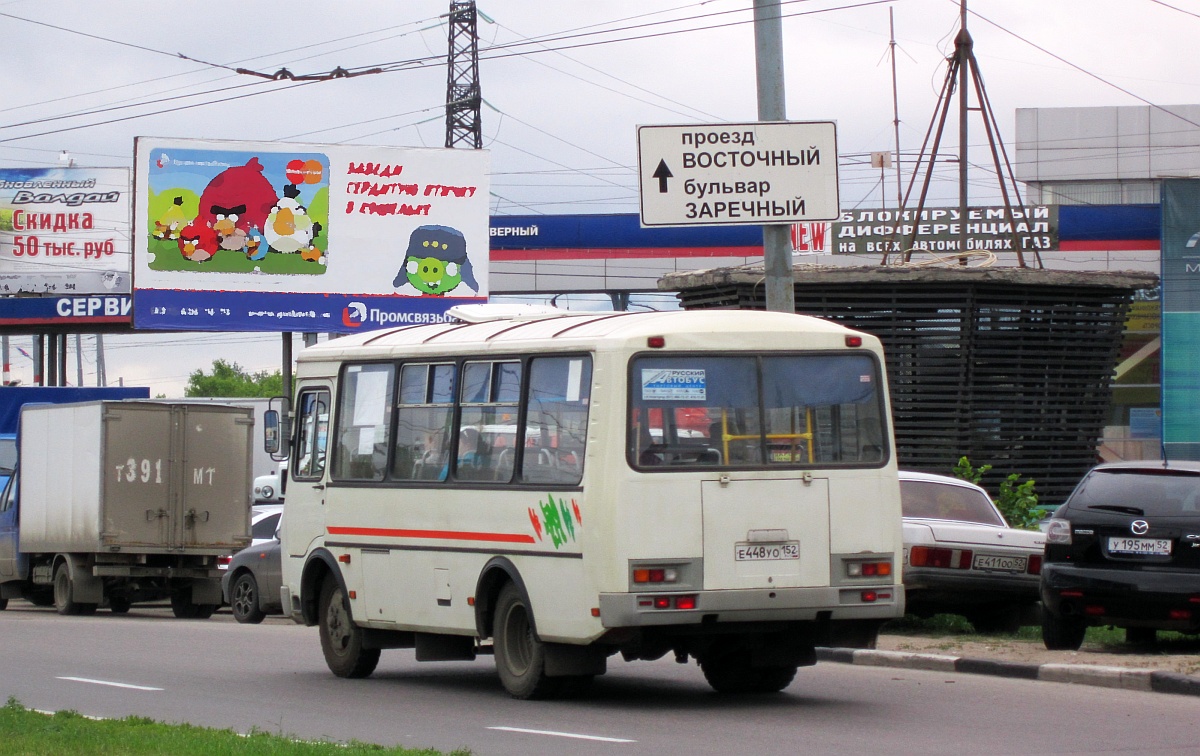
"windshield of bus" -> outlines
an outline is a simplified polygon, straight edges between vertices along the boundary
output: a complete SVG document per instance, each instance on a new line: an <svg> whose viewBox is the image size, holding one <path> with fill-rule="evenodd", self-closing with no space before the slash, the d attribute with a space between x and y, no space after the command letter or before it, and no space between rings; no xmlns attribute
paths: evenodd
<svg viewBox="0 0 1200 756"><path fill-rule="evenodd" d="M631 362L629 423L627 430L627 455L632 467L649 469L689 467L777 467L882 466L887 457L882 388L878 364L870 354L816 353L761 356L659 355L635 357Z"/></svg>

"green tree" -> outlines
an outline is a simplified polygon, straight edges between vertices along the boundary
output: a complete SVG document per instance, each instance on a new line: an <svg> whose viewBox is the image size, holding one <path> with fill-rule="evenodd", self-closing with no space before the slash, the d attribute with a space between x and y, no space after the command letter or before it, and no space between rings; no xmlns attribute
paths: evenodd
<svg viewBox="0 0 1200 756"><path fill-rule="evenodd" d="M1031 479L1019 484L1021 474L1012 473L999 483L998 491L993 497L997 507L1011 527L1036 530L1042 514L1037 508L1038 496L1034 491L1035 481ZM975 468L964 455L952 469L953 475L959 479L980 485L984 475L994 468L988 463Z"/></svg>
<svg viewBox="0 0 1200 756"><path fill-rule="evenodd" d="M231 363L221 359L214 360L211 374L198 370L191 373L185 392L185 397L270 397L282 395L282 374L280 370L272 372L266 370L250 373L236 363Z"/></svg>

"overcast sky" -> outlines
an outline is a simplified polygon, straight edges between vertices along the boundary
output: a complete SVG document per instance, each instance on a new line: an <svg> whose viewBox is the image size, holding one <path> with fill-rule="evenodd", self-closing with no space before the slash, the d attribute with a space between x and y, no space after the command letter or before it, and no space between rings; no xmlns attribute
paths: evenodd
<svg viewBox="0 0 1200 756"><path fill-rule="evenodd" d="M64 149L77 165L131 167L134 136L147 136L427 147L443 145L448 0L236 2L220 0L195 3L12 0L0 3L6 77L0 108L0 167L58 166ZM499 0L479 3L484 146L491 151L492 214L637 212L636 125L754 120L756 113L751 0L608 0L588 3ZM1011 140L1016 107L1189 104L1200 102L1199 6L1187 0L972 0L969 26L987 91L1006 140ZM895 205L896 181L867 166L870 152L894 150L888 8L894 11L902 154L917 151L930 123L959 21L958 0L783 0L787 116L794 120L837 121L842 208ZM180 395L189 373L223 357L254 371L279 367L279 336L183 333L169 336L109 336L106 352L109 382L150 385L154 394ZM385 72L311 83L273 81L234 71L238 67L269 74L285 67L296 75L384 68ZM977 169L971 179L971 204L997 203L995 178ZM937 203L953 203L957 170L948 165L933 186ZM971 162L985 164L981 124L973 119ZM29 380L29 361L14 351L14 374ZM87 347L85 381L94 383L94 351Z"/></svg>

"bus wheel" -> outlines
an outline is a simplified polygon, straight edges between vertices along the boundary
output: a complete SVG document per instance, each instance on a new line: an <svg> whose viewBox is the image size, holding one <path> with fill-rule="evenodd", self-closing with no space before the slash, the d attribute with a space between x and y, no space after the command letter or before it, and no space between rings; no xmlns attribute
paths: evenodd
<svg viewBox="0 0 1200 756"><path fill-rule="evenodd" d="M716 692L723 694L766 693L780 692L792 682L798 668L793 665L762 667L751 667L749 654L740 652L706 657L700 661L701 669L707 681Z"/></svg>
<svg viewBox="0 0 1200 756"><path fill-rule="evenodd" d="M546 677L544 672L545 646L535 638L528 608L518 589L511 583L507 583L499 593L494 621L494 653L498 675L505 690L513 697L519 699L543 698L556 694L559 688L559 679Z"/></svg>
<svg viewBox="0 0 1200 756"><path fill-rule="evenodd" d="M54 574L54 604L59 615L83 615L95 613L97 605L93 603L84 603L76 602L73 597L73 585L67 565L64 563L59 565Z"/></svg>
<svg viewBox="0 0 1200 756"><path fill-rule="evenodd" d="M364 631L353 624L345 593L333 578L328 578L322 584L319 600L319 627L322 650L328 667L336 676L347 678L365 678L372 674L378 663L380 656L380 649L364 649L363 644Z"/></svg>

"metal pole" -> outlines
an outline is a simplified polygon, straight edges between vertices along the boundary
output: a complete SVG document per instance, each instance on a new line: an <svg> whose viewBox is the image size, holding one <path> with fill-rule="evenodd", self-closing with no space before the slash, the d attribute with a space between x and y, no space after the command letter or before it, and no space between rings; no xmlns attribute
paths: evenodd
<svg viewBox="0 0 1200 756"><path fill-rule="evenodd" d="M0 377L0 385L9 385L11 381L10 350L9 338L6 334L0 337L0 361L2 361L2 377Z"/></svg>
<svg viewBox="0 0 1200 756"><path fill-rule="evenodd" d="M77 333L75 335L76 368L77 378L77 386L82 387L84 384L83 361L82 344L81 334Z"/></svg>
<svg viewBox="0 0 1200 756"><path fill-rule="evenodd" d="M895 41L893 9L889 7L889 16L892 86L894 121L893 119L896 160L897 207L903 212L903 193L900 160L900 134L899 127L900 121L898 111L898 103Z"/></svg>
<svg viewBox="0 0 1200 756"><path fill-rule="evenodd" d="M959 113L959 216L958 250L960 254L966 253L966 237L968 194L968 89L969 59L973 42L967 30L967 13L966 0L960 0L961 28L956 41L956 57L958 61ZM966 258L960 258L960 264L966 264Z"/></svg>
<svg viewBox="0 0 1200 756"><path fill-rule="evenodd" d="M101 387L107 386L106 366L104 356L104 345L102 333L96 333L96 339L97 361L97 385Z"/></svg>
<svg viewBox="0 0 1200 756"><path fill-rule="evenodd" d="M758 117L760 121L786 121L783 61L783 44L782 21L779 0L754 0L754 16ZM791 260L790 226L777 224L763 226L764 250L764 266L766 290L766 310L795 313L794 276Z"/></svg>
<svg viewBox="0 0 1200 756"><path fill-rule="evenodd" d="M33 384L40 386L45 385L44 366L44 336L40 335L34 335L32 344L33 350Z"/></svg>

